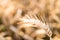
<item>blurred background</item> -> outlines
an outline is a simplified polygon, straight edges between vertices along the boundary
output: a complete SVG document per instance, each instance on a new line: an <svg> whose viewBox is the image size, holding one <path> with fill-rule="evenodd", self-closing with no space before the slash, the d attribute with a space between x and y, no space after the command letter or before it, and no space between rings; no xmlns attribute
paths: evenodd
<svg viewBox="0 0 60 40"><path fill-rule="evenodd" d="M0 0L0 40L50 40L54 39L52 40L60 40L60 0ZM53 38L51 39L50 38L46 33L47 31L42 28L38 28L40 27L36 25L36 24L28 23L26 23L22 22L26 20L27 22L26 18L26 14L28 17L28 18L31 16L36 15L36 16L43 24L39 24L42 25L43 25L45 22L46 25L50 25L49 26L47 29L49 28L50 30L48 32L49 35L50 31L52 32L51 38ZM31 20L33 17L30 18ZM35 25L37 26L35 28ZM46 27L45 25L44 28ZM38 25L38 22L37 23Z"/></svg>

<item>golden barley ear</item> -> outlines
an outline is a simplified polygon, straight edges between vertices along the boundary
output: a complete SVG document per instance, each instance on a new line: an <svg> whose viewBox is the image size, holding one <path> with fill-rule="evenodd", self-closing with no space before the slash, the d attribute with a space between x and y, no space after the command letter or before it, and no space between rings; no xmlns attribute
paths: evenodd
<svg viewBox="0 0 60 40"><path fill-rule="evenodd" d="M44 22L41 21L41 19L40 21L36 15L28 14L30 15L26 14L25 17L24 17L21 19L24 25L27 27L27 24L29 27L30 25L29 26L28 23L33 25L34 24L36 26L45 30L47 35L51 38L49 39L51 40L52 32L50 29L49 25ZM44 20L43 16L42 19Z"/></svg>

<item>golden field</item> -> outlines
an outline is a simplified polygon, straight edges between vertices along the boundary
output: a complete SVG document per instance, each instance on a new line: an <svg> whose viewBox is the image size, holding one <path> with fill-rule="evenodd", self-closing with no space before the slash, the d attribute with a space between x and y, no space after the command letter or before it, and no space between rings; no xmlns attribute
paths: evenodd
<svg viewBox="0 0 60 40"><path fill-rule="evenodd" d="M0 0L0 40L60 40L60 0Z"/></svg>

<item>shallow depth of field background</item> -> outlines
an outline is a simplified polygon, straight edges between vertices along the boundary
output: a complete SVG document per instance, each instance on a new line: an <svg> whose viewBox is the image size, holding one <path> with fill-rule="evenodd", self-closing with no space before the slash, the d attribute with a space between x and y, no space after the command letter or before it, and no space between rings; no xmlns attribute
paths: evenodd
<svg viewBox="0 0 60 40"><path fill-rule="evenodd" d="M23 27L21 28L19 26L22 25L21 23L20 25L16 25L20 23L20 21L15 21L15 19L14 18L17 18L17 19L25 16L25 15L27 15L27 14L33 14L33 15L36 14L39 20L41 20L44 23L48 24L50 27L49 27L51 30L52 31L52 38L53 40L60 40L60 0L0 0L0 40L32 40L33 39L33 40L50 40L49 37L45 34L45 31L41 29L38 29L39 28L27 27L23 25L24 26L24 28ZM19 34L18 36L19 36L19 37L16 37L16 34L14 32L11 33L12 32L8 33L8 30L10 30L8 29L9 28L9 26L8 27L5 26L9 25L9 21L11 24L14 25L16 29L17 28L17 30L19 30L19 33L16 33ZM29 35L24 37L26 37L26 39L24 39L23 37L20 37L21 34L23 36L23 35ZM17 15L17 11L20 10L20 15ZM4 21L4 19L8 21ZM21 29L19 30L19 28ZM10 36L9 34L11 34ZM11 28L14 29L14 28ZM10 17L10 18L9 17ZM18 27L18 28L17 27ZM8 29L8 30L7 30ZM16 39L15 39L16 38ZM20 39L19 38L20 38Z"/></svg>

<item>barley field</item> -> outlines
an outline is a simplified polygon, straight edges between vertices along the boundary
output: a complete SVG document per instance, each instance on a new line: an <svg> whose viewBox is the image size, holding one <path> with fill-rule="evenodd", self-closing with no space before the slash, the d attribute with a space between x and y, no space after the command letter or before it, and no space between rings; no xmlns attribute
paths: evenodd
<svg viewBox="0 0 60 40"><path fill-rule="evenodd" d="M60 0L0 0L0 40L60 40Z"/></svg>

